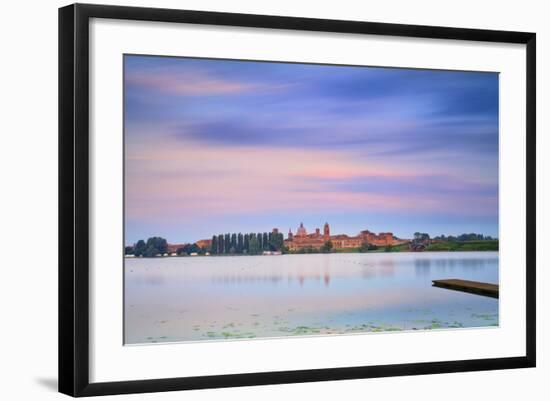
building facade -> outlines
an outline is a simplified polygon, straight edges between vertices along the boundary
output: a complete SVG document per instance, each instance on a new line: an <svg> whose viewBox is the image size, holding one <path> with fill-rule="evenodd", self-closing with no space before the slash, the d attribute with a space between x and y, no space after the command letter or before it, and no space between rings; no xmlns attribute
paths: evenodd
<svg viewBox="0 0 550 401"><path fill-rule="evenodd" d="M211 248L212 244L212 240L210 239L202 239L197 241L196 240L196 245L200 247L200 248L204 248L208 249Z"/></svg>
<svg viewBox="0 0 550 401"><path fill-rule="evenodd" d="M308 234L306 229L302 222L294 235L289 228L288 238L284 241L285 246L291 251L296 250L307 248L319 248L325 244L326 242L330 240L330 229L328 223L325 223L323 233L321 233L319 228L316 229L314 233Z"/></svg>
<svg viewBox="0 0 550 401"><path fill-rule="evenodd" d="M361 231L357 236L349 236L345 234L330 235L330 227L328 223L325 223L322 234L319 228L315 228L315 232L308 234L306 229L301 222L295 234L289 229L288 236L284 243L287 248L292 251L308 248L321 248L326 242L331 241L334 249L355 248L361 247L365 243L377 246L383 246L394 245L394 238L392 233L388 232L376 234L366 230Z"/></svg>

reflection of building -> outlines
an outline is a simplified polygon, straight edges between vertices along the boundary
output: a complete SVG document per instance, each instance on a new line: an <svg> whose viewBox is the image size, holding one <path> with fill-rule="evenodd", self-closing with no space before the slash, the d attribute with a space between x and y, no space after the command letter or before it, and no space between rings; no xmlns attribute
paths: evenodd
<svg viewBox="0 0 550 401"><path fill-rule="evenodd" d="M302 222L301 223L295 235L289 229L288 237L284 242L287 247L291 250L295 250L307 248L319 248L325 244L329 240L332 242L333 248L357 248L366 243L373 245L379 246L394 245L393 233L380 233L378 235L367 230L362 231L356 236L349 236L345 234L340 234L331 236L329 224L325 223L322 235L318 227L314 233L308 234Z"/></svg>

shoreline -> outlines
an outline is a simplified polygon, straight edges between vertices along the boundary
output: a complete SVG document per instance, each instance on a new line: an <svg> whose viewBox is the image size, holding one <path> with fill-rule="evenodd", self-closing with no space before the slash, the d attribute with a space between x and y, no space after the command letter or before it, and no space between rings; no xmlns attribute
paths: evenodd
<svg viewBox="0 0 550 401"><path fill-rule="evenodd" d="M155 256L147 257L149 256L142 256L136 257L133 255L124 255L124 259L153 259L176 258L212 257L241 257L264 256L286 256L309 255L321 255L344 254L387 254L394 253L392 254L401 253L421 254L432 253L461 253L484 252L499 252L499 249L469 249L465 250L438 250L416 251L406 251L402 250L398 251L394 251L376 250L364 252L321 252L299 253L266 254L221 254L199 255L201 254L193 255L177 255Z"/></svg>

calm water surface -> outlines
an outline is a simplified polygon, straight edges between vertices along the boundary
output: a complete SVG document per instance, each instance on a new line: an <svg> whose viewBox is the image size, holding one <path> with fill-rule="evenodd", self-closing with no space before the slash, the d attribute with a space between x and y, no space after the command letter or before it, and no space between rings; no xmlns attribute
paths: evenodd
<svg viewBox="0 0 550 401"><path fill-rule="evenodd" d="M498 299L432 287L432 279L457 278L494 283L498 283L498 252L417 253L321 254L272 256L182 257L125 260L125 340L126 344L306 335L316 335L407 330L425 330L449 328L498 326Z"/></svg>

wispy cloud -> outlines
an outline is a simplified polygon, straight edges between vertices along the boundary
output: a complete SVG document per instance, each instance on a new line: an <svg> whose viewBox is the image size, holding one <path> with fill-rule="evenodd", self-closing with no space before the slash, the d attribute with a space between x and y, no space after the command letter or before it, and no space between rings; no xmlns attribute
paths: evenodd
<svg viewBox="0 0 550 401"><path fill-rule="evenodd" d="M289 85L274 85L234 80L220 77L199 71L190 70L176 71L169 69L160 69L151 71L137 71L131 72L125 75L125 85L130 86L147 89L155 92L181 96L203 96L226 95L279 91L286 89Z"/></svg>
<svg viewBox="0 0 550 401"><path fill-rule="evenodd" d="M256 220L276 225L278 217L293 222L305 215L321 220L338 212L353 230L368 228L368 221L354 221L347 216L370 216L371 220L383 221L383 230L403 229L412 216L423 216L420 228L416 219L402 235L408 235L417 230L429 231L432 223L438 234L471 225L470 231L476 231L476 222L484 221L485 233L495 235L498 228L498 78L496 74L283 64L132 56L125 61L126 197L127 234L130 241L141 233L152 235L169 226L189 233L170 240L193 240L187 236L210 235L221 223Z"/></svg>
<svg viewBox="0 0 550 401"><path fill-rule="evenodd" d="M482 214L492 212L496 206L496 186L467 180L451 175L435 175L429 171L413 170L405 163L399 166L378 162L365 162L350 150L305 150L262 147L242 147L204 146L191 142L185 143L167 135L161 142L151 140L132 147L127 153L127 181L126 196L128 217L151 221L181 220L183 225L190 215L195 219L210 219L225 215L240 215L248 213L278 213L282 210L296 214L317 212L321 215L328 210L337 210L355 213L366 209L381 212L399 212L406 210L411 213L429 210L436 212Z"/></svg>

